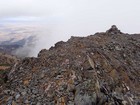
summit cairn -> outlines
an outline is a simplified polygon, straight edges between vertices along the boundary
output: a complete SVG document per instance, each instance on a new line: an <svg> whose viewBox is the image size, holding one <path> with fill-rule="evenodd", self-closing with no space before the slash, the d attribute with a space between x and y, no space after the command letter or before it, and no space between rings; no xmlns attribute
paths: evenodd
<svg viewBox="0 0 140 105"><path fill-rule="evenodd" d="M114 35L118 34L122 34L122 32L118 29L116 25L112 25L110 29L105 32L108 34Z"/></svg>
<svg viewBox="0 0 140 105"><path fill-rule="evenodd" d="M31 57L25 58L17 63L12 69L9 76L8 80L5 85L0 86L0 105L140 105L140 34L127 34L121 33L114 24L108 31L85 37L72 37L66 42L61 41L57 43L49 49L44 49L39 52L38 57Z"/></svg>

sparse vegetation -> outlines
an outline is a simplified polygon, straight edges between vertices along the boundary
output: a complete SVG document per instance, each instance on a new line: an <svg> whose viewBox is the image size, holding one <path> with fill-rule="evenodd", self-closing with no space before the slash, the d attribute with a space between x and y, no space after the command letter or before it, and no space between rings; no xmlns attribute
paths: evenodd
<svg viewBox="0 0 140 105"><path fill-rule="evenodd" d="M10 64L0 64L0 66L10 66Z"/></svg>
<svg viewBox="0 0 140 105"><path fill-rule="evenodd" d="M1 70L0 68L0 75L4 73L6 73L6 71L5 70Z"/></svg>
<svg viewBox="0 0 140 105"><path fill-rule="evenodd" d="M0 70L0 84L6 83L5 82L5 76L7 73L7 71L5 70Z"/></svg>

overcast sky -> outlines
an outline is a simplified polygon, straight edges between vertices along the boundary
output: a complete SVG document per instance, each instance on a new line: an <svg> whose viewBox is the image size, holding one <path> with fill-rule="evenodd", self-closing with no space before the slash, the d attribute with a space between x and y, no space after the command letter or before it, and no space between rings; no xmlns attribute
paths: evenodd
<svg viewBox="0 0 140 105"><path fill-rule="evenodd" d="M41 38L41 42L46 43L46 47L49 42L49 46L53 43L57 41L62 39L66 40L67 39L71 36L79 35L81 36L93 34L96 32L100 32L105 31L110 28L111 25L117 25L119 29L120 29L124 32L131 33L140 33L140 0L0 0L0 22L1 24L12 23L21 23L25 24L29 23L39 25L37 24L44 25L44 27L42 33L46 34L48 40L51 40L51 42L44 39L44 34Z"/></svg>
<svg viewBox="0 0 140 105"><path fill-rule="evenodd" d="M104 29L110 27L110 25L115 24L124 29L124 31L133 32L140 32L139 28L140 26L140 0L0 0L0 22L13 22L20 22L18 21L25 22L37 22L49 24L58 24L56 25L61 26L65 25L68 28L74 28L79 27L78 31L84 29L88 31L87 33L88 33ZM86 33L85 31L83 34ZM93 31L90 30L92 29Z"/></svg>

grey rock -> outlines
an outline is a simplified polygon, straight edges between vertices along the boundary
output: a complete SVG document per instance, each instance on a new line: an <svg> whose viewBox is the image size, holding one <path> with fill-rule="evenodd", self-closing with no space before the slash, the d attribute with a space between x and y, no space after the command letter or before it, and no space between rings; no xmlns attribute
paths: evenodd
<svg viewBox="0 0 140 105"><path fill-rule="evenodd" d="M36 105L43 105L39 102L38 101Z"/></svg>
<svg viewBox="0 0 140 105"><path fill-rule="evenodd" d="M35 94L39 93L38 92L38 89L34 88L33 90L32 88L32 93Z"/></svg>
<svg viewBox="0 0 140 105"><path fill-rule="evenodd" d="M12 105L12 103L13 99L12 101L13 97L11 95L7 100L7 104L10 105Z"/></svg>
<svg viewBox="0 0 140 105"><path fill-rule="evenodd" d="M24 92L21 92L21 95L25 96L27 92L26 91L22 91Z"/></svg>
<svg viewBox="0 0 140 105"><path fill-rule="evenodd" d="M34 98L37 96L33 94L31 97Z"/></svg>
<svg viewBox="0 0 140 105"><path fill-rule="evenodd" d="M119 51L122 49L118 46L115 46L115 49Z"/></svg>
<svg viewBox="0 0 140 105"><path fill-rule="evenodd" d="M74 105L74 102L70 101L68 101L67 105Z"/></svg>
<svg viewBox="0 0 140 105"><path fill-rule="evenodd" d="M30 103L29 100L24 100L26 101L23 103L28 104Z"/></svg>
<svg viewBox="0 0 140 105"><path fill-rule="evenodd" d="M20 96L20 94L18 92L15 97L16 101Z"/></svg>
<svg viewBox="0 0 140 105"><path fill-rule="evenodd" d="M9 90L4 90L3 92L6 94L10 94L11 91Z"/></svg>
<svg viewBox="0 0 140 105"><path fill-rule="evenodd" d="M74 100L75 105L96 105L96 102L97 98L96 93L93 93L90 97L90 95L86 93L87 94L77 94Z"/></svg>

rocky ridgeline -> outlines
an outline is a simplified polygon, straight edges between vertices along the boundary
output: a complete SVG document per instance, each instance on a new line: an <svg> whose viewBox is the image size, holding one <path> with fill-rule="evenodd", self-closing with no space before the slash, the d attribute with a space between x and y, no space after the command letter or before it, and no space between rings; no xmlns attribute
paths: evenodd
<svg viewBox="0 0 140 105"><path fill-rule="evenodd" d="M125 34L118 30L116 26L112 26L108 31L85 37L72 37L66 42L61 41L61 42L56 43L54 47L52 47L48 50L44 49L40 51L37 58L26 58L19 62L12 70L8 76L9 79L5 86L3 86L3 90L0 94L0 104L3 105L140 105L140 65L140 34L133 35Z"/></svg>

